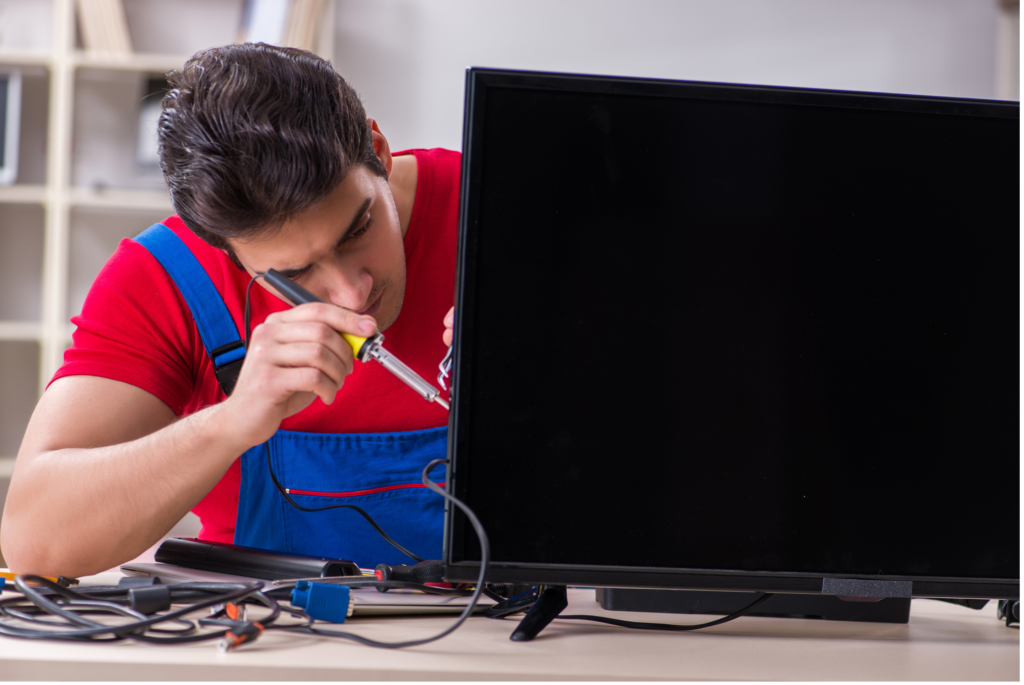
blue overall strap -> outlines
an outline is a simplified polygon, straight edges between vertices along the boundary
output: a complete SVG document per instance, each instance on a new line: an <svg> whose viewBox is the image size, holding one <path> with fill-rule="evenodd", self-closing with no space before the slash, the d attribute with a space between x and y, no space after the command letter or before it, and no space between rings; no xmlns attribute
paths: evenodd
<svg viewBox="0 0 1024 685"><path fill-rule="evenodd" d="M175 283L190 309L205 348L218 372L218 378L226 393L231 394L220 374L221 369L244 358L246 350L225 303L210 278L191 251L175 233L163 224L156 223L133 239L147 249L160 263ZM230 384L232 389L237 373L237 367Z"/></svg>

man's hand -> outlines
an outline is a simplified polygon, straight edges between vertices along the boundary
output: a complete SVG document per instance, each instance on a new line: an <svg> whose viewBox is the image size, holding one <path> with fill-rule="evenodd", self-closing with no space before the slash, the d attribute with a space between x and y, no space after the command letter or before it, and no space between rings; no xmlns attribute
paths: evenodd
<svg viewBox="0 0 1024 685"><path fill-rule="evenodd" d="M338 332L343 332L367 338L376 331L376 320L328 303L309 303L268 316L264 323L254 329L237 384L231 396L224 405L243 444L254 445L267 441L277 430L282 420L304 409L318 397L326 404L331 404L353 368L353 350Z"/></svg>
<svg viewBox="0 0 1024 685"><path fill-rule="evenodd" d="M446 315L444 321L445 330L443 334L443 340L446 345L451 346L453 338L454 314L454 307L452 307Z"/></svg>

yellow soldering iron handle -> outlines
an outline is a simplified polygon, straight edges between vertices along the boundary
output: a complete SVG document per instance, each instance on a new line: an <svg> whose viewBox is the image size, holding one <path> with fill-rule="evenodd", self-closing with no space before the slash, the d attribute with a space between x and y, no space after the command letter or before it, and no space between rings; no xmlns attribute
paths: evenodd
<svg viewBox="0 0 1024 685"><path fill-rule="evenodd" d="M322 300L273 269L269 269L262 277L295 306L305 303L316 302L324 302ZM376 332L370 339L346 333L339 333L351 347L356 359L364 361L365 353L373 346L366 344L368 340L372 343L382 339L382 335Z"/></svg>
<svg viewBox="0 0 1024 685"><path fill-rule="evenodd" d="M355 359L362 361L367 361L367 356L371 351L375 345L377 345L383 341L383 334L376 332L368 338L361 337L346 333L340 333L344 340L352 347Z"/></svg>
<svg viewBox="0 0 1024 685"><path fill-rule="evenodd" d="M352 348L354 356L358 359L363 346L367 340L367 338L357 336L345 333L340 334L343 338Z"/></svg>
<svg viewBox="0 0 1024 685"><path fill-rule="evenodd" d="M382 343L384 338L383 334L377 332L367 338L345 333L339 333L343 338L351 347L353 351L355 359L363 362L367 361L368 356L372 354L372 350L377 347Z"/></svg>

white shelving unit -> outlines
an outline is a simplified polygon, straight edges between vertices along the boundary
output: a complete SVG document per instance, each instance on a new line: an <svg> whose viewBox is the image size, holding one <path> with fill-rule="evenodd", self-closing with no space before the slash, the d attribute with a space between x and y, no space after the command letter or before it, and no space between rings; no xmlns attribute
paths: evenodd
<svg viewBox="0 0 1024 685"><path fill-rule="evenodd" d="M0 187L0 270L14 271L14 276L0 272L0 287L13 291L16 308L0 303L0 479L9 476L20 440L39 394L61 364L73 330L70 320L79 310L86 290L121 238L130 237L173 212L158 169L139 170L134 164L136 110L143 79L181 67L190 54L201 48L231 42L237 28L243 0L176 0L172 7L160 0L124 0L136 52L126 57L85 52L76 43L75 0L51 0L49 50L0 46L0 67L17 67L26 75L23 97L21 175L18 184ZM317 53L332 58L335 2L326 0L321 18ZM193 15L184 22L218 22L189 32L166 32L168 13ZM34 136L36 145L26 145L26 136ZM154 53L140 49L143 45L155 46ZM35 87L35 110L30 89Z"/></svg>

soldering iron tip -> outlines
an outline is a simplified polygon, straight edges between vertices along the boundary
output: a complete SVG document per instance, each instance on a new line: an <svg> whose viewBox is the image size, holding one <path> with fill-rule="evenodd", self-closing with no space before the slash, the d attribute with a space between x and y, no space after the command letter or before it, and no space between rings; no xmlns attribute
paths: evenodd
<svg viewBox="0 0 1024 685"><path fill-rule="evenodd" d="M433 401L439 404L446 410L450 411L450 407L448 402L444 400L439 397L435 397Z"/></svg>

